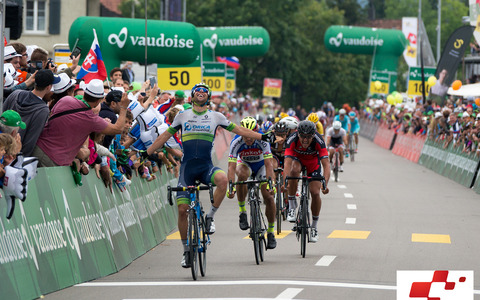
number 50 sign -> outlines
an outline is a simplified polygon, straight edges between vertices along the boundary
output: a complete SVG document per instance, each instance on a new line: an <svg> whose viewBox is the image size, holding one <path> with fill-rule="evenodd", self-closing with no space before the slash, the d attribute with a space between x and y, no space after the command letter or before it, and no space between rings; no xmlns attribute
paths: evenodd
<svg viewBox="0 0 480 300"><path fill-rule="evenodd" d="M159 87L163 90L188 90L192 88L197 83L201 82L201 67L200 66L196 67L177 67L159 68L157 69L158 83Z"/></svg>

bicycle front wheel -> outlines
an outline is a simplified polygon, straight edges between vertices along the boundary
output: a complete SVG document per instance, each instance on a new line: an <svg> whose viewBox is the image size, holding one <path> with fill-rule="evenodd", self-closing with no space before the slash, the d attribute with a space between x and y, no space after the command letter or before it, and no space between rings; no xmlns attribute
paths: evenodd
<svg viewBox="0 0 480 300"><path fill-rule="evenodd" d="M339 155L337 151L335 154L334 172L334 176L335 182L338 182L338 178L339 166L340 162L339 161Z"/></svg>
<svg viewBox="0 0 480 300"><path fill-rule="evenodd" d="M192 278L197 281L198 267L198 259L197 261L198 253L198 220L196 217L196 211L192 207L189 211L188 222L188 239L190 259Z"/></svg>
<svg viewBox="0 0 480 300"><path fill-rule="evenodd" d="M205 223L204 218L202 215L201 220L201 221L199 225L200 231L199 235L201 240L200 239L199 252L198 254L200 270L201 276L204 277L206 273L206 264L207 258L206 260L207 242L207 236L205 230Z"/></svg>
<svg viewBox="0 0 480 300"><path fill-rule="evenodd" d="M306 249L308 229L308 209L306 201L302 198L301 209L301 217L300 221L301 235L301 251L300 251L303 258L305 257L306 253Z"/></svg>
<svg viewBox="0 0 480 300"><path fill-rule="evenodd" d="M251 201L250 210L251 217L251 221L250 236L253 242L254 249L255 259L257 265L259 264L261 260L260 237L258 233L260 228L259 218L258 214L257 203L256 201Z"/></svg>
<svg viewBox="0 0 480 300"><path fill-rule="evenodd" d="M283 219L282 211L283 209L282 204L283 200L282 197L281 186L280 182L277 182L276 201L276 208L277 230L277 234L278 236L281 232L282 219Z"/></svg>

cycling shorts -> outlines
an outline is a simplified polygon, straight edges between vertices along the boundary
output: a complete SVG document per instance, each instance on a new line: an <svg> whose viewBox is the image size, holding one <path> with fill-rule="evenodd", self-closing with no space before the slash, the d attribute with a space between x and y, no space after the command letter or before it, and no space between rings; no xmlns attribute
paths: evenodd
<svg viewBox="0 0 480 300"><path fill-rule="evenodd" d="M343 149L345 149L345 145L343 144L337 145L339 144L332 144L330 145L329 145L328 149L330 150L334 150L338 148L345 150Z"/></svg>
<svg viewBox="0 0 480 300"><path fill-rule="evenodd" d="M253 163L248 163L244 161L239 158L237 158L237 164L239 164L246 165L251 171L251 173L256 174L264 167L264 161Z"/></svg>
<svg viewBox="0 0 480 300"><path fill-rule="evenodd" d="M258 168L255 169L255 170L251 167L254 167L250 164L245 163L241 161L240 161L236 163L246 166L249 170L249 176L247 177L254 177L256 181L257 180L265 180L266 178L266 172L265 165L263 164Z"/></svg>
<svg viewBox="0 0 480 300"><path fill-rule="evenodd" d="M321 159L316 158L310 159L301 159L295 156L285 156L287 157L297 161L306 168L307 172L307 176L311 176L315 177L323 174L322 167L320 160Z"/></svg>
<svg viewBox="0 0 480 300"><path fill-rule="evenodd" d="M192 159L182 163L180 167L180 172L178 183L178 187L184 187L191 186L195 185L195 181L198 180L204 184L214 183L214 176L219 172L225 172L217 167L215 167L211 161L206 161L202 159ZM178 191L177 194L177 205L182 204L190 204L189 192L185 191Z"/></svg>
<svg viewBox="0 0 480 300"><path fill-rule="evenodd" d="M278 156L274 154L273 155L273 160L274 158L277 162L277 166L280 168L283 168L284 166L284 160L285 156Z"/></svg>
<svg viewBox="0 0 480 300"><path fill-rule="evenodd" d="M352 126L351 129L351 133L356 134L358 134L360 129L360 126Z"/></svg>

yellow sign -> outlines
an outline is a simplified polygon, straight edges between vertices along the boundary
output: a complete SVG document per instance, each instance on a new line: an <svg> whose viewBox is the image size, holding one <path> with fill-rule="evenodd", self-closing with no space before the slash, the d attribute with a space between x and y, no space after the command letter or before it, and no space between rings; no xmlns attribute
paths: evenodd
<svg viewBox="0 0 480 300"><path fill-rule="evenodd" d="M422 81L420 80L409 80L408 85L407 95L415 95L422 96L422 89L423 91ZM426 87L425 95L427 96L429 95L430 87L426 79L425 84L425 89Z"/></svg>
<svg viewBox="0 0 480 300"><path fill-rule="evenodd" d="M281 88L268 87L264 87L263 92L263 96L268 97L273 97L280 98L281 96Z"/></svg>
<svg viewBox="0 0 480 300"><path fill-rule="evenodd" d="M226 90L229 91L235 91L235 79L227 79L226 82Z"/></svg>
<svg viewBox="0 0 480 300"><path fill-rule="evenodd" d="M381 87L377 88L375 85L375 81L371 81L370 84L370 94L388 94L389 88L389 84L385 82L383 82L377 81L381 83Z"/></svg>
<svg viewBox="0 0 480 300"><path fill-rule="evenodd" d="M201 81L201 67L173 67L169 68L158 68L157 73L158 79L157 79L159 87L162 91L165 90L190 90L193 86Z"/></svg>
<svg viewBox="0 0 480 300"><path fill-rule="evenodd" d="M204 76L203 78L203 82L205 82L210 88L212 92L222 92L226 91L226 81L225 77Z"/></svg>

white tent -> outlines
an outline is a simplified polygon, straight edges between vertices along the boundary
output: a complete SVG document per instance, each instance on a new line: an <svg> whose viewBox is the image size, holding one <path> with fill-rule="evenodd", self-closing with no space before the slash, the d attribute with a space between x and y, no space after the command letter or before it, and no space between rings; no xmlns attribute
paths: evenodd
<svg viewBox="0 0 480 300"><path fill-rule="evenodd" d="M457 96L469 97L473 97L480 96L480 83L476 83L474 84L470 84L462 85L460 89L454 91L452 87L448 88L447 94Z"/></svg>

